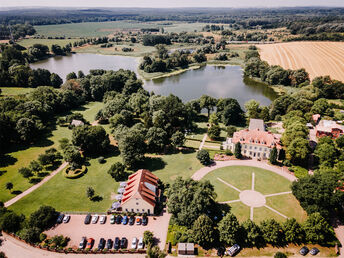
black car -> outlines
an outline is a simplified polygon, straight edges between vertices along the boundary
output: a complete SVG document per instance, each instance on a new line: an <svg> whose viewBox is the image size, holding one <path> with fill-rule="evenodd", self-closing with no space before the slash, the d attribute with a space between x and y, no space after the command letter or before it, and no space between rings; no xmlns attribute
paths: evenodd
<svg viewBox="0 0 344 258"><path fill-rule="evenodd" d="M113 243L114 242L110 239L108 239L106 243L106 247L108 250L112 249Z"/></svg>
<svg viewBox="0 0 344 258"><path fill-rule="evenodd" d="M309 251L309 249L305 246L301 248L299 252L301 255L305 256Z"/></svg>
<svg viewBox="0 0 344 258"><path fill-rule="evenodd" d="M87 241L86 237L82 237L82 239L79 244L79 248L82 249L84 249L86 247L86 243Z"/></svg>
<svg viewBox="0 0 344 258"><path fill-rule="evenodd" d="M104 238L101 238L98 245L98 249L100 250L104 249L105 246L105 242L106 243Z"/></svg>
<svg viewBox="0 0 344 258"><path fill-rule="evenodd" d="M310 254L312 255L316 255L320 252L318 248L315 247L311 249Z"/></svg>
<svg viewBox="0 0 344 258"><path fill-rule="evenodd" d="M84 221L84 224L90 224L91 220L91 214L87 214Z"/></svg>
<svg viewBox="0 0 344 258"><path fill-rule="evenodd" d="M114 249L118 250L120 247L120 238L118 237L116 237L114 243Z"/></svg>
<svg viewBox="0 0 344 258"><path fill-rule="evenodd" d="M120 245L121 248L123 249L127 247L127 240L124 236L121 240Z"/></svg>
<svg viewBox="0 0 344 258"><path fill-rule="evenodd" d="M60 213L58 216L57 221L55 221L59 224L61 224L63 220L64 216L64 214Z"/></svg>
<svg viewBox="0 0 344 258"><path fill-rule="evenodd" d="M148 217L146 216L145 215L142 219L142 225L144 225L144 226L148 224Z"/></svg>
<svg viewBox="0 0 344 258"><path fill-rule="evenodd" d="M223 247L219 247L217 250L217 255L221 257L223 257L225 254L226 249Z"/></svg>
<svg viewBox="0 0 344 258"><path fill-rule="evenodd" d="M130 216L129 221L129 225L134 225L135 221L135 216Z"/></svg>
<svg viewBox="0 0 344 258"><path fill-rule="evenodd" d="M119 214L116 218L116 224L121 224L122 222L122 216L120 215Z"/></svg>

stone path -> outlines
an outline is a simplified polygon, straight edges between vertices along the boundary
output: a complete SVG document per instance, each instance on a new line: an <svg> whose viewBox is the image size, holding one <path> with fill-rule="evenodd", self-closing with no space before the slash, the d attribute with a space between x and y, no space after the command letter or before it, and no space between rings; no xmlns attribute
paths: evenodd
<svg viewBox="0 0 344 258"><path fill-rule="evenodd" d="M15 197L4 203L5 207L7 207L13 204L21 199L35 190L48 181L53 177L67 166L68 162L64 162L61 166L51 173L40 182L34 185L23 192Z"/></svg>
<svg viewBox="0 0 344 258"><path fill-rule="evenodd" d="M199 149L200 151L203 147L207 137L207 134L205 134L199 147Z"/></svg>

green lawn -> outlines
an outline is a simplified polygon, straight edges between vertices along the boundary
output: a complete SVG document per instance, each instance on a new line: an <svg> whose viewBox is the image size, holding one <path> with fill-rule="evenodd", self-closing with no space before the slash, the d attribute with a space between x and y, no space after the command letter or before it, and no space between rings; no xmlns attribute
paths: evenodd
<svg viewBox="0 0 344 258"><path fill-rule="evenodd" d="M11 95L13 96L17 95L26 94L32 91L33 89L34 88L29 88L13 87L0 87L1 91L1 96L7 96Z"/></svg>
<svg viewBox="0 0 344 258"><path fill-rule="evenodd" d="M58 45L62 47L66 46L67 44L72 43L72 45L75 41L79 41L79 39L40 39L31 38L27 39L23 39L17 42L19 44L27 48L35 44L40 44L47 45L51 50L51 46L54 44Z"/></svg>
<svg viewBox="0 0 344 258"><path fill-rule="evenodd" d="M50 132L46 133L42 138L33 145L29 146L21 146L14 150L8 152L5 157L0 163L0 171L6 171L0 177L0 201L4 202L16 196L5 189L6 182L12 182L14 186L13 191L21 192L32 186L30 183L17 172L19 168L28 166L31 161L37 159L40 154L44 153L45 150L52 147L58 148L58 142L62 137L71 138L71 131L67 127L63 127L52 125ZM101 102L91 102L73 111L82 113L87 120L91 122L94 121L95 115L104 104Z"/></svg>
<svg viewBox="0 0 344 258"><path fill-rule="evenodd" d="M235 190L219 180L217 179L219 178L242 191L251 189L252 179L252 173L255 173L255 190L265 195L269 194L292 191L290 189L291 182L285 178L270 171L255 167L241 166L231 166L218 169L207 174L203 180L209 180L214 185L217 196L217 201L222 202L235 200L239 200L239 192ZM293 217L299 221L304 221L307 217L305 212L301 207L295 197L291 193L277 196L266 197L266 205L267 205L288 217ZM274 218L280 221L286 220L285 218L265 207L260 207L258 208L254 208L254 221L259 222L268 218ZM244 221L250 217L250 208L241 202L229 203L232 208L233 213L237 216L240 221Z"/></svg>

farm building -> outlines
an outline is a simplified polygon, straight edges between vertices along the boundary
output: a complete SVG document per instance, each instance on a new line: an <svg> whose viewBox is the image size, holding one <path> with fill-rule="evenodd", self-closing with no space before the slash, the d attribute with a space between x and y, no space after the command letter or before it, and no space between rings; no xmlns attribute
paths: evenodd
<svg viewBox="0 0 344 258"><path fill-rule="evenodd" d="M245 129L234 133L232 138L227 138L227 140L224 144L224 147L227 148L233 152L235 151L235 145L239 142L241 145L241 151L243 156L248 157L254 158L265 159L269 158L271 150L276 147L278 151L282 148L280 144L280 137L270 132L265 131L265 126L263 120L257 121L260 119L251 119L249 129Z"/></svg>
<svg viewBox="0 0 344 258"><path fill-rule="evenodd" d="M84 122L80 120L75 120L73 119L71 123L71 126L77 127L78 126L83 126L84 124Z"/></svg>
<svg viewBox="0 0 344 258"><path fill-rule="evenodd" d="M316 131L316 136L318 137L329 136L332 138L337 138L342 135L343 135L344 131L344 126L338 124L334 121L328 120L321 120L317 126L315 127Z"/></svg>
<svg viewBox="0 0 344 258"><path fill-rule="evenodd" d="M148 170L142 169L129 176L125 190L123 194L121 205L122 211L144 213L150 214L154 213L154 208L155 208L158 196L158 178Z"/></svg>

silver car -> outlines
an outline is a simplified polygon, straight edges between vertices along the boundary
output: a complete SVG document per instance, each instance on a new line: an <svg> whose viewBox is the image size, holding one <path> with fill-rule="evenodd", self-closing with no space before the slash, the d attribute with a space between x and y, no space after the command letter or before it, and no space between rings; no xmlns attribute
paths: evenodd
<svg viewBox="0 0 344 258"><path fill-rule="evenodd" d="M137 247L137 239L135 236L132 241L131 246L132 249L136 249Z"/></svg>
<svg viewBox="0 0 344 258"><path fill-rule="evenodd" d="M138 249L143 249L144 248L144 244L143 239L141 236L139 239L138 245Z"/></svg>
<svg viewBox="0 0 344 258"><path fill-rule="evenodd" d="M98 220L99 216L97 215L93 215L92 218L92 224L96 224Z"/></svg>
<svg viewBox="0 0 344 258"><path fill-rule="evenodd" d="M99 219L100 224L105 224L106 220L106 215L102 215L101 217L100 215L100 221Z"/></svg>

